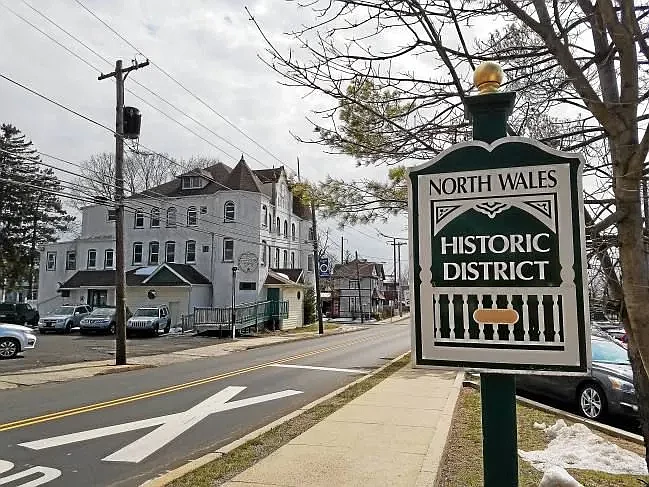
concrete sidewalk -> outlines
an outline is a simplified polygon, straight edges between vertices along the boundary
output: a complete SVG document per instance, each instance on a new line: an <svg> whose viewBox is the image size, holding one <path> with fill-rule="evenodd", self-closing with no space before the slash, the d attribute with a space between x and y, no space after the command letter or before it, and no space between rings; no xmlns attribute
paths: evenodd
<svg viewBox="0 0 649 487"><path fill-rule="evenodd" d="M463 372L414 369L407 366L386 379L370 390L349 403L224 485L228 487L301 486L356 486L425 487L434 485L457 399L462 385Z"/></svg>
<svg viewBox="0 0 649 487"><path fill-rule="evenodd" d="M53 382L62 382L94 376L160 366L205 358L211 358L251 349L282 343L321 337L317 333L305 332L292 334L272 335L263 337L239 339L233 341L207 346L154 355L128 357L128 365L118 366L114 365L114 359L91 361L28 369L0 375L0 390L11 389L21 386L35 385ZM364 327L344 325L337 329L327 332L323 337L365 329Z"/></svg>

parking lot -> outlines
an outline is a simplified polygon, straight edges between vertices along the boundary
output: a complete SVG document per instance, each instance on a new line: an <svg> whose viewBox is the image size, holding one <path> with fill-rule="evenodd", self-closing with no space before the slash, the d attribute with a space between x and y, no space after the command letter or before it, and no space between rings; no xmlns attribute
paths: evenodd
<svg viewBox="0 0 649 487"><path fill-rule="evenodd" d="M37 342L35 350L28 350L21 356L14 359L0 361L0 375L21 370L79 362L112 359L115 353L115 337L111 335L87 335L81 336L76 329L70 335L52 334L40 334L36 330ZM129 356L152 355L223 343L228 340L215 337L195 336L190 333L171 333L154 337L135 337L127 339L127 352Z"/></svg>

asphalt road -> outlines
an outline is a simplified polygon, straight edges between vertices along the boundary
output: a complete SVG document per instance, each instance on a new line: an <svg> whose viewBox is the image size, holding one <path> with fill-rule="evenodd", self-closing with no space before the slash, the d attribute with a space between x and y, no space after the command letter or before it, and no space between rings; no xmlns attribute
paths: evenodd
<svg viewBox="0 0 649 487"><path fill-rule="evenodd" d="M226 444L356 379L409 349L409 326L402 324L374 326L363 331L260 348L216 358L204 359L156 368L95 377L77 381L4 391L0 395L0 484L6 483L6 477L14 475L12 486L137 486L146 480ZM32 473L25 481L16 479L22 472ZM26 483L42 477L43 483Z"/></svg>
<svg viewBox="0 0 649 487"><path fill-rule="evenodd" d="M20 356L13 359L0 361L0 375L26 369L80 362L113 359L115 354L115 337L111 335L86 335L82 336L77 332L68 335L54 334L40 334L36 332L38 342L35 349L26 351ZM139 356L166 353L217 344L229 340L215 337L197 336L187 333L161 335L157 337L134 337L127 340L127 351L130 356Z"/></svg>

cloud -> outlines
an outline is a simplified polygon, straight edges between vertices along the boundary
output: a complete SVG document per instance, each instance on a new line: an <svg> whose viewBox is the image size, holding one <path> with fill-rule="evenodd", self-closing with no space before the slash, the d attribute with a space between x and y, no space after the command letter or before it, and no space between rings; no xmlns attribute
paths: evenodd
<svg viewBox="0 0 649 487"><path fill-rule="evenodd" d="M258 59L266 47L239 0L185 0L181 2L162 2L154 0L123 0L107 2L84 0L86 5L159 66L173 75L182 85L202 98L210 107L230 120L289 167L296 168L296 157L300 157L302 175L313 180L322 179L328 174L349 178L383 174L384 170L357 169L352 158L325 154L318 146L301 144L291 136L290 131L308 137L312 128L305 118L313 109L322 108L329 103L316 95L304 98L304 90L279 85L279 77ZM14 2L10 7L99 69L92 69L6 10L0 16L0 44L4 46L1 72L110 127L114 126L115 89L112 80L97 81L98 72L111 72L115 58L122 58L127 65L134 57L143 58L73 1L29 2L35 7L110 61L106 63L68 37L22 3ZM253 156L247 158L254 168L270 167L279 163L168 78L156 67L150 66L128 76L126 86L229 153L230 157L127 94L125 104L139 107L143 115L141 143L158 151L184 159L196 154L217 157L227 163L235 163L243 150ZM72 161L82 161L94 153L114 150L114 139L110 133L54 106L0 79L0 101L2 121L16 125L32 140L38 149ZM252 12L273 39L285 43L284 32L300 25L303 13L290 3L260 0L249 4ZM134 78L210 128L238 148L232 147L134 84ZM381 244L351 232L352 246L364 250L368 255L389 256L391 252Z"/></svg>

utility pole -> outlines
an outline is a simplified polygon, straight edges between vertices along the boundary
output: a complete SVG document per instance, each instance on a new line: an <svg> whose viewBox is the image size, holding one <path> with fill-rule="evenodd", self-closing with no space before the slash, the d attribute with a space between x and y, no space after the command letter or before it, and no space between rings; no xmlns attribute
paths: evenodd
<svg viewBox="0 0 649 487"><path fill-rule="evenodd" d="M233 341L236 337L236 274L238 269L237 266L232 266L232 303L231 312L232 334Z"/></svg>
<svg viewBox="0 0 649 487"><path fill-rule="evenodd" d="M126 365L126 317L125 280L124 231L124 187L123 168L124 146L124 81L129 72L136 70L149 64L148 60L143 63L135 63L128 68L122 69L122 60L117 60L114 73L102 74L98 77L100 81L111 77L115 77L116 87L115 173L115 193L116 217L115 224L116 280L115 284L116 292L116 350L115 361L116 365Z"/></svg>
<svg viewBox="0 0 649 487"><path fill-rule="evenodd" d="M319 252L318 247L317 226L315 208L315 203L313 195L311 195L311 201L312 225L313 247L313 255L315 279L316 303L318 322L318 332L320 335L324 334L324 329L322 313L321 300L319 264Z"/></svg>
<svg viewBox="0 0 649 487"><path fill-rule="evenodd" d="M360 281L359 264L358 253L357 251L355 252L356 268L357 286L358 290L359 306L360 310L361 322L362 325L364 323L363 308L362 301L361 286Z"/></svg>
<svg viewBox="0 0 649 487"><path fill-rule="evenodd" d="M345 236L341 235L341 259L340 261L341 265L344 264L344 237Z"/></svg>
<svg viewBox="0 0 649 487"><path fill-rule="evenodd" d="M397 295L399 302L399 316L402 317L403 315L403 307L402 302L403 302L401 290L401 268L400 249L402 245L406 245L406 242L401 242L396 245L397 249L398 259L397 261L398 265L398 274Z"/></svg>

